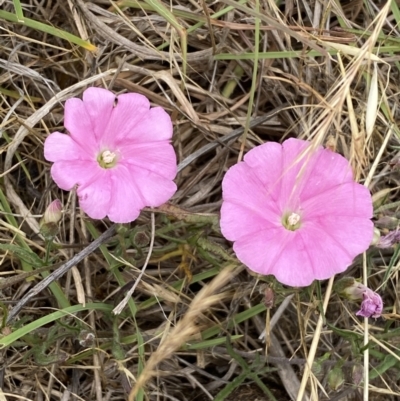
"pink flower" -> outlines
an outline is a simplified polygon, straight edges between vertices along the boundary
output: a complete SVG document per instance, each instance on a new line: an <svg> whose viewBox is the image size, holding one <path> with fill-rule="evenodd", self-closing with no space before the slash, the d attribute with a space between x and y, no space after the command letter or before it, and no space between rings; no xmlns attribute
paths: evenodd
<svg viewBox="0 0 400 401"><path fill-rule="evenodd" d="M66 101L64 124L70 135L54 132L45 140L44 153L46 159L54 163L51 169L51 175L60 188L69 191L76 186L81 208L92 218L101 219L108 216L110 220L119 223L134 221L145 206L157 207L169 200L176 191L176 186L173 180L177 173L176 156L170 141L173 133L171 118L161 107L150 108L149 100L143 95L132 93L123 94L118 96L107 90L93 87L84 91L83 100L72 98Z"/></svg>
<svg viewBox="0 0 400 401"><path fill-rule="evenodd" d="M348 161L342 156L321 147L311 150L309 142L296 139L288 139L282 145L271 142L256 147L246 154L243 161L230 168L223 180L223 202L221 212L221 231L228 240L234 241L234 250L238 258L254 272L265 275L272 274L283 284L294 286L306 286L316 279L322 280L344 271L352 262L353 258L367 249L373 237L372 210L372 201L368 189L354 181Z"/></svg>
<svg viewBox="0 0 400 401"><path fill-rule="evenodd" d="M377 318L381 316L383 308L383 302L381 297L376 293L366 286L361 283L357 281L352 277L345 277L335 282L334 290L341 296L353 301L357 301L362 300L361 309L355 315L366 317L370 317Z"/></svg>
<svg viewBox="0 0 400 401"><path fill-rule="evenodd" d="M383 305L382 298L378 294L367 288L367 290L363 294L363 300L361 304L361 309L355 314L358 316L377 318L381 316L383 309Z"/></svg>

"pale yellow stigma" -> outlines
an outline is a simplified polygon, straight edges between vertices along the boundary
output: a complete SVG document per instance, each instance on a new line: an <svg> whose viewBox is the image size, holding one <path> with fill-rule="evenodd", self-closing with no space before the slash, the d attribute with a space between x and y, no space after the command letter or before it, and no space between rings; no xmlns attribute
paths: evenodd
<svg viewBox="0 0 400 401"><path fill-rule="evenodd" d="M111 165L114 161L116 157L116 154L112 152L108 151L110 150L105 150L101 155L101 159L105 165Z"/></svg>
<svg viewBox="0 0 400 401"><path fill-rule="evenodd" d="M300 220L300 216L296 213L291 213L290 217L289 215L287 221L289 225L293 227L297 225L298 224Z"/></svg>

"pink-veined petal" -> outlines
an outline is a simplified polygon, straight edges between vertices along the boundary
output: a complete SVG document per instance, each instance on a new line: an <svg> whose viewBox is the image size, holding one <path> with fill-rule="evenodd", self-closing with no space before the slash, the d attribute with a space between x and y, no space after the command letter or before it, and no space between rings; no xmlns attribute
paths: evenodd
<svg viewBox="0 0 400 401"><path fill-rule="evenodd" d="M88 182L78 187L77 193L79 197L79 204L82 210L90 217L94 219L104 219L110 210L111 196L111 175L109 169L103 169L99 167L95 175L90 182Z"/></svg>
<svg viewBox="0 0 400 401"><path fill-rule="evenodd" d="M120 163L113 169L111 169L112 173L111 177L112 187L112 195L108 215L111 221L118 223L127 223L135 220L139 216L141 209L147 206L145 200L142 196L137 183L137 178L133 173L131 169ZM151 183L147 183L147 184L151 185Z"/></svg>
<svg viewBox="0 0 400 401"><path fill-rule="evenodd" d="M160 107L154 107L144 114L140 120L130 129L124 131L124 135L119 142L119 145L127 143L145 143L163 141L168 141L172 138L173 130L172 122L170 117L166 111Z"/></svg>
<svg viewBox="0 0 400 401"><path fill-rule="evenodd" d="M281 144L269 142L251 149L244 157L244 162L254 173L262 184L268 191L275 200L279 199L282 176L283 153ZM266 168L268 165L268 171Z"/></svg>
<svg viewBox="0 0 400 401"><path fill-rule="evenodd" d="M86 108L84 105L83 101L77 98L72 98L67 100L65 105L64 124L73 140L77 143L90 154L96 155L99 149L98 143L94 132L94 128L92 124L91 118L87 112Z"/></svg>
<svg viewBox="0 0 400 401"><path fill-rule="evenodd" d="M56 162L62 160L90 160L94 158L84 149L68 135L58 132L54 132L47 137L44 143L44 155L45 159L52 162Z"/></svg>
<svg viewBox="0 0 400 401"><path fill-rule="evenodd" d="M275 228L268 228L257 233L253 233L243 237L235 242L233 248L239 260L242 262L254 272L264 275L274 274L273 269L276 263L284 252L288 242L290 242L295 237L295 233L287 230L283 227L277 227ZM282 283L286 284L288 283L282 280Z"/></svg>
<svg viewBox="0 0 400 401"><path fill-rule="evenodd" d="M354 183L353 178L353 173L349 162L342 156L327 149L323 149L320 147L314 156L315 160L310 169L307 179L302 187L301 196L301 203L315 196L317 196L333 187L348 183Z"/></svg>
<svg viewBox="0 0 400 401"><path fill-rule="evenodd" d="M121 162L143 168L156 173L168 179L174 179L177 173L177 165L175 152L171 144L166 141L160 141L160 142L127 144L120 149L121 157Z"/></svg>
<svg viewBox="0 0 400 401"><path fill-rule="evenodd" d="M86 111L90 118L94 134L97 142L99 143L105 132L109 123L116 101L116 95L112 92L102 88L93 87L86 89L83 93L83 101Z"/></svg>
<svg viewBox="0 0 400 401"><path fill-rule="evenodd" d="M311 220L317 217L331 216L358 217L368 219L372 218L373 212L372 199L369 191L366 187L354 182L347 182L347 183L327 189L326 190L302 203L304 219Z"/></svg>
<svg viewBox="0 0 400 401"><path fill-rule="evenodd" d="M177 189L176 184L170 179L165 178L158 174L148 170L134 166L129 166L129 170L134 178L136 186L140 192L146 206L153 207L157 207L168 201L175 193Z"/></svg>
<svg viewBox="0 0 400 401"><path fill-rule="evenodd" d="M280 198L281 199L280 206L285 207L290 210L295 210L303 205L303 201L312 197L334 186L353 181L353 176L351 168L347 160L342 156L320 146L315 147L309 142L293 138L290 138L282 144L283 152L282 180Z"/></svg>
<svg viewBox="0 0 400 401"><path fill-rule="evenodd" d="M258 235L258 232L268 228L276 228L277 224L273 225L267 218L249 209L245 206L225 201L222 205L221 210L221 214L220 225L223 236L230 241L234 241L251 234ZM271 217L268 219L272 220Z"/></svg>
<svg viewBox="0 0 400 401"><path fill-rule="evenodd" d="M177 190L176 185L172 180L165 178L160 175L144 169L135 167L131 171L135 178L135 181L146 203L146 206L157 207L170 200Z"/></svg>
<svg viewBox="0 0 400 401"><path fill-rule="evenodd" d="M118 95L116 105L111 113L109 121L101 141L101 146L113 149L118 146L122 147L126 144L130 144L137 125L141 120L145 119L149 112L150 108L150 102L145 96L135 93L128 93ZM151 128L149 125L148 127L149 131Z"/></svg>
<svg viewBox="0 0 400 401"><path fill-rule="evenodd" d="M299 208L300 204L300 194L316 162L316 157L320 148L312 149L310 142L300 140L293 138L291 138L282 143L283 153L282 180L280 198L281 207L285 207L288 209L295 210Z"/></svg>
<svg viewBox="0 0 400 401"><path fill-rule="evenodd" d="M76 185L82 185L87 184L93 181L94 177L98 174L101 169L97 162L95 162L84 160L72 160L68 161L58 161L51 166L51 176L56 183L61 189L69 191Z"/></svg>
<svg viewBox="0 0 400 401"><path fill-rule="evenodd" d="M328 221L319 222L313 221L296 230L294 240L286 243L284 250L277 260L271 267L271 274L274 274L279 281L288 285L297 286L307 286L315 279L320 280L328 279L334 275L344 272L353 261L355 257L367 249L372 239L373 229L373 223L367 219L354 218L347 221L343 218L330 217Z"/></svg>
<svg viewBox="0 0 400 401"><path fill-rule="evenodd" d="M271 273L281 282L288 285L301 287L309 285L316 279L320 280L327 279L346 270L354 258L347 251L346 247L339 246L324 232L315 227L312 228L302 228L294 232L295 234L292 240L287 243L283 252L272 266Z"/></svg>
<svg viewBox="0 0 400 401"><path fill-rule="evenodd" d="M277 199L274 191L269 191L269 188L265 187L250 167L244 161L231 167L225 175L222 184L223 196L223 200L235 204L242 205L252 211L256 214L262 216L274 224L281 222L281 211L276 204Z"/></svg>
<svg viewBox="0 0 400 401"><path fill-rule="evenodd" d="M363 252L368 249L373 238L373 225L372 221L365 217L347 216L342 216L326 215L328 216L315 217L311 221L304 224L305 231L308 230L318 231L320 233L315 235L314 240L318 240L318 235L322 235L331 241L331 248L341 248L345 249L352 259Z"/></svg>
<svg viewBox="0 0 400 401"><path fill-rule="evenodd" d="M343 247L338 249L336 244L332 247L333 241L320 230L311 230L301 229L292 232L282 228L266 230L255 235L249 235L235 242L234 249L239 259L252 270L260 274L266 275L271 274L275 276L277 280L284 284L297 287L308 286L316 279L320 280L329 278L335 274L343 272L353 260ZM319 241L310 246L311 241Z"/></svg>

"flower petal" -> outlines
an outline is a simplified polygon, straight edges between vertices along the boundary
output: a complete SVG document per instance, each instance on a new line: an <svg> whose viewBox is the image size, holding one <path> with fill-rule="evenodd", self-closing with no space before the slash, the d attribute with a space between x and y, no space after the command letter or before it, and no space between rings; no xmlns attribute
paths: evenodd
<svg viewBox="0 0 400 401"><path fill-rule="evenodd" d="M137 177L132 173L131 169L120 163L114 168L109 170L113 173L111 175L112 195L108 215L111 221L118 223L127 223L135 220L139 215L141 210L147 205L143 198L136 182Z"/></svg>
<svg viewBox="0 0 400 401"><path fill-rule="evenodd" d="M333 187L339 186L348 183L354 183L353 178L353 173L349 162L342 156L327 149L322 149L321 146L313 157L315 161L308 166L309 170L301 192L301 203L315 196L317 196Z"/></svg>
<svg viewBox="0 0 400 401"><path fill-rule="evenodd" d="M309 142L292 138L282 143L284 156L283 169L283 175L281 195L282 200L286 199L286 206L287 210L294 210L299 209L304 195L306 186L316 172L324 169L323 165L318 162L325 150L320 146L315 147ZM319 175L317 175L317 180L319 183ZM330 182L326 183L329 187Z"/></svg>
<svg viewBox="0 0 400 401"><path fill-rule="evenodd" d="M303 249L290 249L296 253L288 253L289 244L299 244L295 242L297 236L296 232L289 231L282 227L270 228L257 233L248 235L235 242L233 248L239 260L255 272L264 275L272 274L283 284L294 286L304 286L310 284L314 279L312 268L309 265L308 258Z"/></svg>
<svg viewBox="0 0 400 401"><path fill-rule="evenodd" d="M134 124L130 124L130 128L124 130L124 135L121 139L120 144L124 145L126 142L131 141L134 143L145 143L163 141L168 141L172 138L173 130L172 122L170 117L166 111L160 107L155 107L143 114L141 119Z"/></svg>
<svg viewBox="0 0 400 401"><path fill-rule="evenodd" d="M129 166L130 173L134 179L135 184L142 197L145 206L157 207L168 201L175 193L177 189L176 184L170 179L165 178L158 174L148 170L134 166Z"/></svg>
<svg viewBox="0 0 400 401"><path fill-rule="evenodd" d="M97 162L93 162L85 160L63 160L55 162L51 168L51 176L56 183L61 189L69 191L76 185L86 185L93 181L101 169Z"/></svg>
<svg viewBox="0 0 400 401"><path fill-rule="evenodd" d="M256 147L249 151L244 157L245 164L250 167L250 168L265 188L270 194L270 195L275 201L280 198L280 191L283 167L283 152L282 147L279 143L269 142ZM268 166L268 171L266 171L266 166Z"/></svg>
<svg viewBox="0 0 400 401"><path fill-rule="evenodd" d="M152 171L168 179L174 179L177 173L176 154L171 144L166 141L159 141L161 142L143 143L128 143L120 150L121 158L121 162Z"/></svg>
<svg viewBox="0 0 400 401"><path fill-rule="evenodd" d="M372 218L373 212L372 199L369 191L366 187L354 182L347 182L347 183L327 189L319 194L303 202L302 203L303 215L305 220L311 220L317 217L333 216L358 217L368 219Z"/></svg>
<svg viewBox="0 0 400 401"><path fill-rule="evenodd" d="M102 88L93 87L86 89L83 93L83 101L86 111L90 118L94 134L98 143L102 138L108 125L117 99L116 95L112 92Z"/></svg>
<svg viewBox="0 0 400 401"><path fill-rule="evenodd" d="M276 226L269 222L267 218L249 209L245 206L225 201L222 205L221 210L221 214L220 225L223 236L230 241L234 241L251 234L258 235L259 232L265 229L272 228L276 228Z"/></svg>
<svg viewBox="0 0 400 401"><path fill-rule="evenodd" d="M72 98L67 100L65 105L64 124L73 140L77 143L90 154L96 155L99 149L91 118L86 109L82 100L76 98Z"/></svg>
<svg viewBox="0 0 400 401"><path fill-rule="evenodd" d="M90 154L86 152L86 149L84 149L68 135L58 132L54 132L45 139L44 146L44 157L49 161L54 162L62 160L89 160L92 158Z"/></svg>
<svg viewBox="0 0 400 401"><path fill-rule="evenodd" d="M332 245L334 241L321 230L316 227L314 229L306 228L302 228L296 231L292 241L287 243L283 252L272 267L272 272L279 281L288 285L295 286L306 286L311 284L313 280L320 280L327 279L346 270L354 258L347 251L345 247L338 246L337 244Z"/></svg>
<svg viewBox="0 0 400 401"><path fill-rule="evenodd" d="M322 217L316 217L310 222L305 223L304 227L304 231L314 230L319 232L314 235L314 240L320 239L317 243L321 243L321 236L323 237L325 245L323 246L339 250L343 248L349 256L347 263L350 264L355 257L369 248L373 237L373 225L372 221L365 217L345 216L335 216L330 215ZM298 231L303 231L303 227ZM340 259L338 256L336 259Z"/></svg>
<svg viewBox="0 0 400 401"><path fill-rule="evenodd" d="M271 274L275 276L277 280L284 284L297 287L308 286L316 279L320 280L329 278L335 274L342 272L351 264L352 259L344 248L340 249L331 246L333 241L320 230L309 230L301 229L292 232L283 228L276 228L261 232L256 235L250 235L235 242L234 249L239 259L252 270L260 274L266 275ZM315 244L312 248L309 244Z"/></svg>
<svg viewBox="0 0 400 401"><path fill-rule="evenodd" d="M260 173L255 173L245 162L241 162L230 168L226 174L222 182L223 198L224 202L232 203L243 206L262 218L269 221L273 224L281 224L281 212L276 203L277 200L275 191L270 191L268 187L263 184L258 177Z"/></svg>
<svg viewBox="0 0 400 401"><path fill-rule="evenodd" d="M383 303L382 299L380 295L367 288L367 291L363 294L364 299L361 305L361 309L355 314L358 316L362 316L368 318L372 317L373 318L377 318L381 316L383 309Z"/></svg>
<svg viewBox="0 0 400 401"><path fill-rule="evenodd" d="M104 219L110 210L111 196L111 175L109 169L103 169L99 167L96 171L96 175L91 178L93 179L78 187L77 192L79 199L79 204L82 210L90 217L94 219Z"/></svg>
<svg viewBox="0 0 400 401"><path fill-rule="evenodd" d="M146 117L150 109L150 102L145 96L135 93L126 93L118 96L116 104L112 111L106 128L102 137L101 146L105 147L109 147L113 149L117 146L123 146L131 141L132 134L136 129L137 124ZM150 125L146 128L150 131Z"/></svg>

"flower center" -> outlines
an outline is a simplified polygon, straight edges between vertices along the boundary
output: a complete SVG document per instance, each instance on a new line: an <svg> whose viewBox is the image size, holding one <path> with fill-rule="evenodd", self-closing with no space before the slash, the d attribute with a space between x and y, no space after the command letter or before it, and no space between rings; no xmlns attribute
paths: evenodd
<svg viewBox="0 0 400 401"><path fill-rule="evenodd" d="M291 231L293 231L297 230L300 226L300 215L296 213L292 212L284 217L282 222L285 228Z"/></svg>
<svg viewBox="0 0 400 401"><path fill-rule="evenodd" d="M115 166L117 161L117 154L109 150L105 150L101 153L100 153L97 159L98 162L101 167L106 169L111 168Z"/></svg>
<svg viewBox="0 0 400 401"><path fill-rule="evenodd" d="M299 215L295 213L291 213L291 214L288 218L288 222L290 226L294 226L300 221L300 217Z"/></svg>

